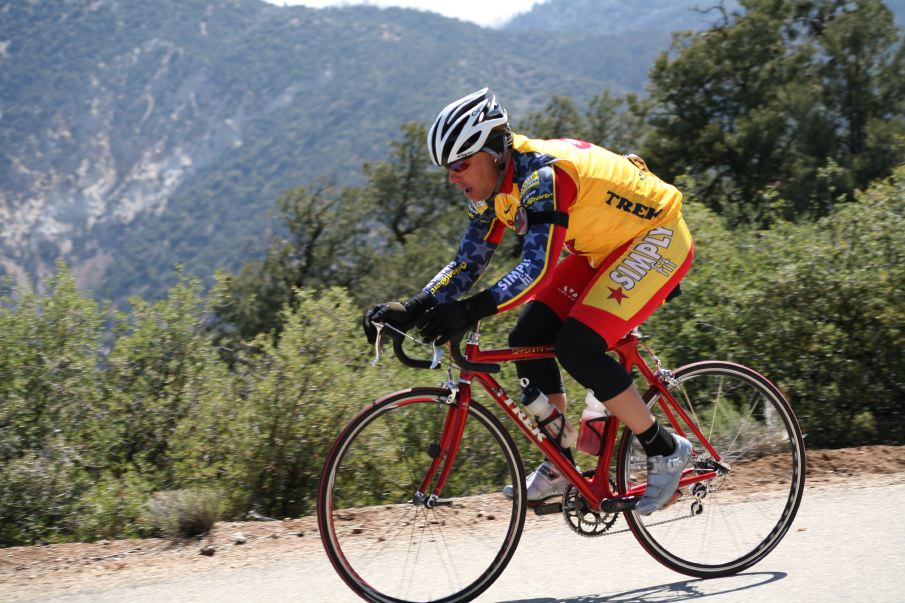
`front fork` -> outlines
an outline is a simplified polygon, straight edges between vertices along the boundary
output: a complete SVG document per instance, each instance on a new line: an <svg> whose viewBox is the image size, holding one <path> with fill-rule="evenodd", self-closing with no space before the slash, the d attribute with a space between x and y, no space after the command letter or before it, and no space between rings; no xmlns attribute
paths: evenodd
<svg viewBox="0 0 905 603"><path fill-rule="evenodd" d="M466 424L471 398L471 382L461 378L459 384L447 382L450 392L445 401L448 406L448 412L441 433L440 442L432 444L428 452L432 460L413 498L413 504L432 508L440 504L440 496L455 462Z"/></svg>

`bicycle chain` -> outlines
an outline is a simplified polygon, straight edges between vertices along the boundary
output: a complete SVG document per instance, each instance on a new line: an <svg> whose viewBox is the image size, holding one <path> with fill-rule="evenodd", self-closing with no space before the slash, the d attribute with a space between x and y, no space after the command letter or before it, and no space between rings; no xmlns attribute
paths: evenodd
<svg viewBox="0 0 905 603"><path fill-rule="evenodd" d="M567 503L573 489L575 502L583 499L571 483L563 494L562 505L564 518L568 526L576 533L584 537L593 537L606 536L631 532L630 528L624 528L614 531L610 531L620 514L619 512L608 514L604 514L602 520L599 512L587 511L598 519L594 522L594 527L603 524L604 528L599 532L585 531L576 526L569 520L569 516L575 517L580 525L590 523L567 510ZM433 344L429 344L414 337L388 323L375 323L377 330L377 335L375 343L375 357L371 364L376 366L380 357L380 337L382 329L387 327L424 348L431 345L434 367L443 363L450 372L454 366L451 359L443 359L442 351ZM653 527L692 518L697 514L693 511L687 515L648 524L645 527ZM445 385L449 386L453 384L451 372L450 379ZM671 371L664 371L668 378L672 376ZM659 369L660 364L658 359L654 356ZM450 397L454 396L455 390Z"/></svg>
<svg viewBox="0 0 905 603"><path fill-rule="evenodd" d="M645 523L645 528L653 527L690 519L696 516L696 514L690 511L689 514L674 518L651 523ZM612 531L607 530L598 534L590 534L586 536L607 536L629 532L632 531L627 527L618 530Z"/></svg>

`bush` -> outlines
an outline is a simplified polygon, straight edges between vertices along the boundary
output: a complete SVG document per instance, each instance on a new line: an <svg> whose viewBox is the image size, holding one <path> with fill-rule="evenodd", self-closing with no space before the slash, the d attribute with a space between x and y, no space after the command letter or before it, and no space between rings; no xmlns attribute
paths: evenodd
<svg viewBox="0 0 905 603"><path fill-rule="evenodd" d="M146 507L148 523L164 536L170 538L189 538L209 532L219 517L221 506L221 496L218 492L208 489L193 489L189 490L173 490L153 493Z"/></svg>
<svg viewBox="0 0 905 603"><path fill-rule="evenodd" d="M74 530L73 520L79 508L79 496L87 485L88 477L79 466L78 456L72 448L54 443L42 451L29 451L18 458L0 466L0 547L39 542L56 542L68 540Z"/></svg>
<svg viewBox="0 0 905 603"><path fill-rule="evenodd" d="M237 477L250 497L246 504L269 516L294 517L313 512L320 469L334 438L359 409L388 391L411 385L414 376L389 356L376 368L368 365L373 350L361 335L360 310L352 305L347 290L332 288L318 292L300 289L297 294L297 310L286 312L282 336L276 345L266 336L256 340L260 352L248 357L243 369L248 389L245 399L249 412L243 419L245 431L243 439L229 442L233 453L244 456L243 475Z"/></svg>
<svg viewBox="0 0 905 603"><path fill-rule="evenodd" d="M655 347L675 366L709 357L734 360L751 366L778 383L788 393L811 446L830 447L905 443L905 431L901 401L905 391L905 357L900 352L905 344L905 263L902 257L905 235L899 225L905 217L905 167L887 182L882 182L817 222L778 225L766 232L726 231L713 215L691 202L687 213L698 253L693 267L683 284L684 296L655 313L644 331L661 339Z"/></svg>
<svg viewBox="0 0 905 603"><path fill-rule="evenodd" d="M74 535L80 540L92 541L102 538L117 538L141 536L152 532L152 527L148 523L145 511L150 492L154 490L153 480L131 469L120 476L105 473L81 495L78 515L75 519Z"/></svg>

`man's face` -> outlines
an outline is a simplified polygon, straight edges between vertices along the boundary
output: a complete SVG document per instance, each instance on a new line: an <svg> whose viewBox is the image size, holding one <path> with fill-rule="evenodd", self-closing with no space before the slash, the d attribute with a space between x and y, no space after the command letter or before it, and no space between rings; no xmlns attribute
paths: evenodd
<svg viewBox="0 0 905 603"><path fill-rule="evenodd" d="M493 194L498 178L498 169L492 156L488 152L480 151L468 157L451 163L447 166L448 172L448 181L456 186L472 201L482 201L487 199Z"/></svg>

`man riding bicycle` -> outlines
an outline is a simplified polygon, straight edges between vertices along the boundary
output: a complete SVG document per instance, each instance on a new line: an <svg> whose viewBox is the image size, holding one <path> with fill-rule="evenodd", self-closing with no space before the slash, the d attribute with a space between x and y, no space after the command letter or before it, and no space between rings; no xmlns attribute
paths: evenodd
<svg viewBox="0 0 905 603"><path fill-rule="evenodd" d="M511 132L507 113L491 90L484 88L449 104L440 113L427 134L432 162L448 169L448 179L470 200L468 225L456 255L420 292L404 302L389 302L372 307L365 313L364 326L371 342L375 336L374 322L386 322L406 331L417 324L424 339L440 344L484 318L524 304L524 309L509 337L510 346L553 345L558 363L637 435L648 457L648 487L635 509L644 516L662 507L672 498L692 448L688 440L662 429L644 403L628 372L605 351L644 320L673 293L690 266L694 248L681 212L682 193L655 176L637 155L621 156L578 139L534 140ZM526 386L522 402L530 402L536 387L565 415L567 401L561 373L554 359L516 362L518 375ZM524 236L520 263L495 284L474 296L461 299L485 270L507 227ZM569 482L546 460L527 479L527 500L537 502L562 494ZM563 249L570 253L560 261Z"/></svg>

